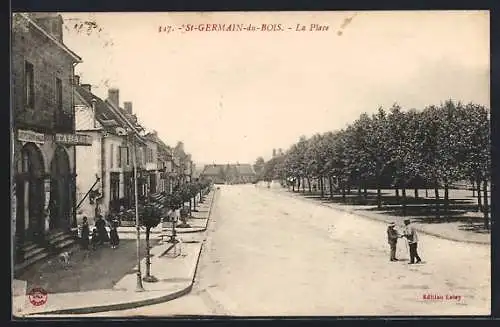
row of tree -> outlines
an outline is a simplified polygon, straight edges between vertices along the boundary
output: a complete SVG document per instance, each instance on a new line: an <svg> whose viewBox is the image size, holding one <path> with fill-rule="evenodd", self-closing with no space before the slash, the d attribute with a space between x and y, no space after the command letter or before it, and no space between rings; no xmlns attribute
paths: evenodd
<svg viewBox="0 0 500 327"><path fill-rule="evenodd" d="M141 225L146 228L146 247L147 251L146 258L146 273L144 280L149 282L153 282L157 281L155 277L151 275L150 270L151 263L150 260L150 235L151 229L159 225L161 220L167 216L169 210L183 209L185 203L189 202L189 212L192 206L196 211L196 198L202 200L205 193L209 191L211 186L210 181L205 180L183 183L175 188L172 193L163 192L159 194L154 194L149 197L140 203L138 207L139 217ZM187 222L184 220L184 224Z"/></svg>
<svg viewBox="0 0 500 327"><path fill-rule="evenodd" d="M260 179L267 180L280 179L294 190L304 187L306 180L310 188L312 179L316 179L323 198L325 189L325 181L329 185L331 197L336 192L340 192L345 199L345 193L356 187L366 195L368 188L377 188L377 206L382 207L381 188L395 188L398 196L400 189L402 194L401 201L404 213L406 209L406 189L413 188L417 197L419 188L434 188L436 200L436 217L440 216L440 203L444 205L444 213L448 212L448 191L452 183L465 180L471 183L478 194L479 207L485 214L485 224L488 225L488 185L491 173L490 131L489 109L473 103L465 104L450 100L438 105L431 105L420 111L413 109L405 111L396 103L388 111L380 107L376 114L369 115L365 113L343 130L315 135L309 138L301 137L298 142L292 145L284 155L273 158L263 165L260 157L255 164L256 168L260 167ZM444 201L439 201L439 188L444 188ZM483 203L481 203L481 193L483 193Z"/></svg>

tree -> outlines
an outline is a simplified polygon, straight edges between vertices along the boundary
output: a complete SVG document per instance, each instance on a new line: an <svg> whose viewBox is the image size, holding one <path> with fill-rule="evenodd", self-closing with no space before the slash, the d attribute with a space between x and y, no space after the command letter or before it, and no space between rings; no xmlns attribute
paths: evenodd
<svg viewBox="0 0 500 327"><path fill-rule="evenodd" d="M159 203L153 202L148 202L142 206L140 218L141 219L141 223L146 229L146 274L143 280L147 282L156 282L159 280L157 278L151 275L151 267L150 252L151 247L150 244L150 233L151 229L156 227L160 223L162 218L164 214L163 206Z"/></svg>

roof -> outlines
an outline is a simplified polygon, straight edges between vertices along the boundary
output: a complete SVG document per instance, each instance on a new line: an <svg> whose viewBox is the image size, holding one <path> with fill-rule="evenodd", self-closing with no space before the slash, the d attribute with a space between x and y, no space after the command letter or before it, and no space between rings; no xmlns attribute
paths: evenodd
<svg viewBox="0 0 500 327"><path fill-rule="evenodd" d="M124 124L120 124L119 120L117 121L114 113L110 109L104 101L80 85L75 86L75 90L80 97L86 102L88 106L91 106L92 102L95 101L95 117L107 131L114 132L116 131L113 127L119 126L124 128Z"/></svg>
<svg viewBox="0 0 500 327"><path fill-rule="evenodd" d="M220 165L214 164L212 165L205 165L205 166L202 172L202 175L210 175L212 176L219 175L221 171L221 169L225 169L225 165Z"/></svg>
<svg viewBox="0 0 500 327"><path fill-rule="evenodd" d="M158 151L163 153L169 156L172 156L172 151L171 147L166 144L160 139L156 133L149 133L145 135L145 138L154 142L157 143L158 147Z"/></svg>
<svg viewBox="0 0 500 327"><path fill-rule="evenodd" d="M115 110L110 106L108 102L103 100L86 89L80 85L75 86L75 90L82 99L90 106L94 100L95 102L96 118L107 131L116 134L116 130L115 127L120 127L125 128L129 127L130 122L127 122L124 118L117 114ZM140 141L143 139L139 137Z"/></svg>
<svg viewBox="0 0 500 327"><path fill-rule="evenodd" d="M82 62L82 58L76 54L76 53L69 49L69 48L40 26L26 14L22 13L18 13L19 17L23 17L26 20L39 31L50 40L57 46L69 55L70 55L75 62L80 63Z"/></svg>
<svg viewBox="0 0 500 327"><path fill-rule="evenodd" d="M237 164L236 167L237 170L240 175L255 175L255 172L251 164Z"/></svg>
<svg viewBox="0 0 500 327"><path fill-rule="evenodd" d="M211 176L215 176L220 174L222 169L225 174L232 174L248 176L255 176L255 172L251 164L213 164L211 165L205 165L203 170L202 175Z"/></svg>

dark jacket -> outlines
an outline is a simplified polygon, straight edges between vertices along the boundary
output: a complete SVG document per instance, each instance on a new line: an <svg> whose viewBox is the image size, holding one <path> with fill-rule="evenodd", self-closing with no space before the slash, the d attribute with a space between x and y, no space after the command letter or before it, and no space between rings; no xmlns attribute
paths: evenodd
<svg viewBox="0 0 500 327"><path fill-rule="evenodd" d="M394 228L388 227L387 230L388 242L392 244L398 243L397 242L399 236L398 233Z"/></svg>

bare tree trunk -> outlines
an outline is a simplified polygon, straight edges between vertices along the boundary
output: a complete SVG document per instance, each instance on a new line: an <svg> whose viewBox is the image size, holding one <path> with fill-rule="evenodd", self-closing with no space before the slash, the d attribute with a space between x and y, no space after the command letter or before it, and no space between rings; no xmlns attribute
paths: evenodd
<svg viewBox="0 0 500 327"><path fill-rule="evenodd" d="M342 199L344 203L346 200L346 187L345 182L340 183L342 184L341 189L342 187Z"/></svg>
<svg viewBox="0 0 500 327"><path fill-rule="evenodd" d="M321 176L319 181L320 183L321 194L320 197L323 198L324 198L324 189L323 180L323 176Z"/></svg>
<svg viewBox="0 0 500 327"><path fill-rule="evenodd" d="M439 185L437 180L436 179L435 186L435 190L434 188L435 194L435 201L436 199L435 208L436 218L440 218L440 209L439 198L440 200L439 193Z"/></svg>
<svg viewBox="0 0 500 327"><path fill-rule="evenodd" d="M484 220L485 228L488 229L489 229L489 219L488 212L489 214L488 197L488 181L485 179L483 183L483 193L484 207L483 205Z"/></svg>
<svg viewBox="0 0 500 327"><path fill-rule="evenodd" d="M407 212L407 208L406 199L407 201L406 194L406 187L404 183L403 182L401 186L402 190L402 208L403 216L406 216Z"/></svg>
<svg viewBox="0 0 500 327"><path fill-rule="evenodd" d="M475 184L474 180L471 181L472 187L472 196L474 197L476 196L475 192L476 188L475 190Z"/></svg>
<svg viewBox="0 0 500 327"><path fill-rule="evenodd" d="M416 199L419 198L419 192L418 188L415 188L414 191L414 196Z"/></svg>
<svg viewBox="0 0 500 327"><path fill-rule="evenodd" d="M396 203L399 204L400 204L400 197L399 190L399 186L395 186L395 191Z"/></svg>
<svg viewBox="0 0 500 327"><path fill-rule="evenodd" d="M150 252L150 227L146 227L146 249L147 254L146 261L146 277L150 278L149 277L151 276L151 272L150 265L151 267Z"/></svg>
<svg viewBox="0 0 500 327"><path fill-rule="evenodd" d="M382 208L382 204L381 187L381 183L380 178L381 180L380 172L379 174L378 172L376 180L377 178L376 184L377 182L377 208L381 209Z"/></svg>
<svg viewBox="0 0 500 327"><path fill-rule="evenodd" d="M306 177L308 185L308 189L309 193L312 193L312 187L311 185L309 176L307 177Z"/></svg>
<svg viewBox="0 0 500 327"><path fill-rule="evenodd" d="M426 185L425 193L425 197L428 198L429 197L428 193L428 189Z"/></svg>
<svg viewBox="0 0 500 327"><path fill-rule="evenodd" d="M478 212L483 211L482 201L481 196L482 198L481 191L481 183L479 177L476 184L477 185L478 201L477 213Z"/></svg>
<svg viewBox="0 0 500 327"><path fill-rule="evenodd" d="M330 196L329 194L330 199L333 199L333 191L332 178L333 177L329 176L329 182Z"/></svg>
<svg viewBox="0 0 500 327"><path fill-rule="evenodd" d="M444 213L445 217L448 217L449 213L449 186L448 181L449 180L445 179L444 184Z"/></svg>

